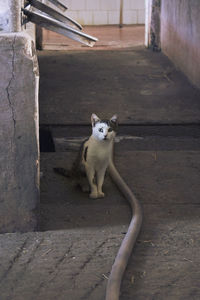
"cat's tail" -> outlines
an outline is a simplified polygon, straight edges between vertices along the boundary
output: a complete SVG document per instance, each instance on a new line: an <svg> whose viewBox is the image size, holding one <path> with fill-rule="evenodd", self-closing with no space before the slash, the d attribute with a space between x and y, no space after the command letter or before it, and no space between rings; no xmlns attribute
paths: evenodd
<svg viewBox="0 0 200 300"><path fill-rule="evenodd" d="M71 171L63 168L53 168L54 172L61 175L65 177L69 177L68 178L72 176Z"/></svg>
<svg viewBox="0 0 200 300"><path fill-rule="evenodd" d="M118 172L112 160L109 165L109 173L112 179L121 192L124 196L129 202L132 210L132 218L128 228L128 230L123 240L114 262L108 281L107 285L106 294L106 300L118 300L119 298L121 281L128 262L130 256L141 228L142 222L142 208L139 202L133 193L122 178Z"/></svg>

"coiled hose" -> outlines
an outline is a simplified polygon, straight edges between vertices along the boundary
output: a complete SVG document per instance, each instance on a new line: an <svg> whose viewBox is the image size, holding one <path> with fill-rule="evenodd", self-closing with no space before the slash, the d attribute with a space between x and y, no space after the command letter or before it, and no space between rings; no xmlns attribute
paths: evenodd
<svg viewBox="0 0 200 300"><path fill-rule="evenodd" d="M128 230L122 242L116 257L113 265L111 271L108 281L106 291L106 300L119 300L121 282L130 256L138 235L141 228L142 222L142 208L139 202L125 182L121 177L116 168L112 159L108 168L108 170L110 175L113 181L127 200L129 201L132 211L132 218L128 228Z"/></svg>

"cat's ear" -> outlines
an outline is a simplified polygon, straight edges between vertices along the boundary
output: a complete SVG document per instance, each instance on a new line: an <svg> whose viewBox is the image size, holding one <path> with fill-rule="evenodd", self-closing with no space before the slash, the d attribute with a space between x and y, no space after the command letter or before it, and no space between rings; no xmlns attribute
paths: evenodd
<svg viewBox="0 0 200 300"><path fill-rule="evenodd" d="M94 127L96 123L100 121L99 117L95 114L93 113L91 116L91 122L93 127Z"/></svg>
<svg viewBox="0 0 200 300"><path fill-rule="evenodd" d="M113 115L111 119L109 120L116 125L117 125L118 121L118 117L115 113L115 115Z"/></svg>

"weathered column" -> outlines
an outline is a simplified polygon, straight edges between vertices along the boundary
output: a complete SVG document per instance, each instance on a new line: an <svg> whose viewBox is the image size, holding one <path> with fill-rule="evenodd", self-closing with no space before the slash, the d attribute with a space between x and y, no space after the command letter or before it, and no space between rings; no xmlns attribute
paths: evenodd
<svg viewBox="0 0 200 300"><path fill-rule="evenodd" d="M22 0L3 0L1 1L0 10L0 31L7 32L7 33L12 32L17 32L21 31L21 6Z"/></svg>
<svg viewBox="0 0 200 300"><path fill-rule="evenodd" d="M146 11L145 26L145 45L153 49L153 51L160 51L161 49L160 36L160 24L161 4L161 0L145 0Z"/></svg>
<svg viewBox="0 0 200 300"><path fill-rule="evenodd" d="M160 39L160 22L161 4L161 0L152 0L152 4L151 21L151 27L150 31L151 39L151 46L154 52L155 51L159 51L161 50Z"/></svg>
<svg viewBox="0 0 200 300"><path fill-rule="evenodd" d="M20 32L21 26L21 21L19 15L21 15L21 1L5 0L3 5L0 10L0 27L2 34L0 34L0 233L20 231L22 232L36 230L38 222L39 192L39 153L38 134L39 130L38 123L38 89L39 79L38 66L35 48L33 41L29 35L24 32Z"/></svg>

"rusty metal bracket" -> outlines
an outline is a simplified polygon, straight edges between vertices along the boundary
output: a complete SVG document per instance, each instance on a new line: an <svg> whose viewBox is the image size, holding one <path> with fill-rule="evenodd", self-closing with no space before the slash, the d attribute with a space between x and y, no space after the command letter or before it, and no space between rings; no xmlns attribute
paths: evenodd
<svg viewBox="0 0 200 300"><path fill-rule="evenodd" d="M61 10L64 11L66 11L68 8L61 2L57 0L47 0L50 2Z"/></svg>
<svg viewBox="0 0 200 300"><path fill-rule="evenodd" d="M56 19L68 25L78 29L82 30L82 26L77 22L69 17L62 14L56 11L50 7L37 0L28 0L27 3L27 5L25 5L25 9L29 4L36 8L42 12L43 12Z"/></svg>
<svg viewBox="0 0 200 300"><path fill-rule="evenodd" d="M73 27L66 24L57 19L53 18L47 14L40 11L34 11L30 5L26 8L22 8L22 10L24 14L27 18L26 22L29 21L34 23L49 30L53 31L68 37L74 40L84 44L90 47L93 47L94 45L98 40L97 38L86 34L78 30L73 28Z"/></svg>

